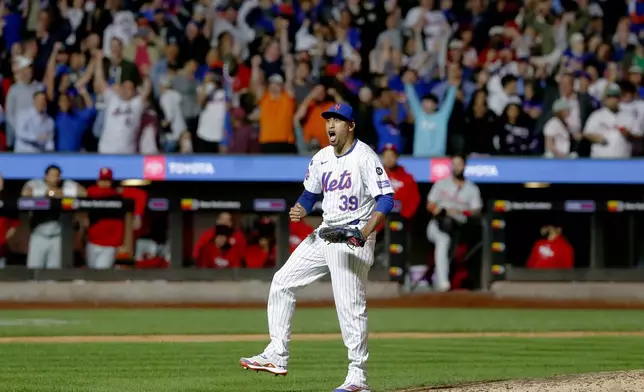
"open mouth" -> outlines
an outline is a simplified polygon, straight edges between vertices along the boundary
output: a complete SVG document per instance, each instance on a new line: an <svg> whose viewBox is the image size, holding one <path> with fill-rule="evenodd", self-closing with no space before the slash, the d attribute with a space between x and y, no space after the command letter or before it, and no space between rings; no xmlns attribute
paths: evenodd
<svg viewBox="0 0 644 392"><path fill-rule="evenodd" d="M331 143L334 143L336 139L336 134L334 130L329 130L328 133L329 139Z"/></svg>

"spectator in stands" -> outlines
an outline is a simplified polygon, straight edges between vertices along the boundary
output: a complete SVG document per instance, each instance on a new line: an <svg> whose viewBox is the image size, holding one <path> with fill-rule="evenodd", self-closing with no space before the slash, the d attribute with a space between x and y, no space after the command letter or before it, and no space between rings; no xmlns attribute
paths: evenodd
<svg viewBox="0 0 644 392"><path fill-rule="evenodd" d="M543 238L535 242L528 260L526 266L532 269L569 269L574 268L574 249L562 233L561 225L551 224L542 227L540 233Z"/></svg>
<svg viewBox="0 0 644 392"><path fill-rule="evenodd" d="M132 81L137 87L141 81L141 74L139 73L139 69L135 63L124 58L124 42L129 42L129 37L127 40L119 35L115 35L109 42L109 54L106 53L102 59L103 69L106 81L109 85L120 84L127 80ZM116 28L116 25L111 26ZM104 37L108 35L107 32Z"/></svg>
<svg viewBox="0 0 644 392"><path fill-rule="evenodd" d="M642 129L638 129L635 125L637 120L633 113L619 110L619 102L621 95L621 91L618 86L614 85L607 88L602 108L592 113L585 126L584 131L584 138L592 143L590 156L594 158L627 158L631 156L632 152L632 141L642 137Z"/></svg>
<svg viewBox="0 0 644 392"><path fill-rule="evenodd" d="M501 77L495 76L491 77L487 87L488 91L488 106L497 116L501 116L510 101L514 101L518 98L517 93L517 76L510 74Z"/></svg>
<svg viewBox="0 0 644 392"><path fill-rule="evenodd" d="M136 93L135 83L131 80L125 80L120 84L109 87L101 66L103 55L101 51L96 51L94 59L97 65L94 69L94 92L102 95L106 106L106 118L103 131L100 138L98 149L100 153L136 153L139 149L139 130L146 101L151 91L151 83L147 80L140 94Z"/></svg>
<svg viewBox="0 0 644 392"><path fill-rule="evenodd" d="M567 100L560 98L553 105L552 111L554 115L545 125L543 130L545 141L545 156L559 158L574 158L578 156L576 149L576 144L583 138L580 132L570 130L566 122L570 111L570 106Z"/></svg>
<svg viewBox="0 0 644 392"><path fill-rule="evenodd" d="M159 82L159 102L162 113L161 128L163 133L161 139L164 152L176 152L179 147L179 140L182 134L188 131L186 123L181 110L181 95L176 91L172 89L172 80L170 76L166 75L161 78Z"/></svg>
<svg viewBox="0 0 644 392"><path fill-rule="evenodd" d="M163 41L147 26L143 26L138 29L131 43L125 47L123 55L124 60L135 64L140 75L146 77L150 75L153 65L159 61L160 51L163 47Z"/></svg>
<svg viewBox="0 0 644 392"><path fill-rule="evenodd" d="M290 56L286 61L286 80L278 72L268 76L266 86L262 80L262 58L256 55L252 60L252 78L251 82L259 108L259 122L260 128L259 139L263 153L295 153L293 125L295 107L294 99L292 72L293 60ZM271 63L264 63L266 67L272 67Z"/></svg>
<svg viewBox="0 0 644 392"><path fill-rule="evenodd" d="M21 110L18 114L16 121L16 139L14 151L21 153L33 153L53 151L55 149L54 136L55 122L47 113L47 102L45 93L42 90L34 94L32 108L25 110Z"/></svg>
<svg viewBox="0 0 644 392"><path fill-rule="evenodd" d="M193 257L195 264L198 268L237 268L241 267L241 260L246 248L246 240L242 232L234 227L232 216L230 213L222 212L218 216L215 222L215 226L205 231L196 242L193 251Z"/></svg>
<svg viewBox="0 0 644 392"><path fill-rule="evenodd" d="M225 142L227 138L228 117L229 105L226 92L219 76L209 72L204 79L203 84L197 88L197 99L198 103L202 109L199 118L194 147L194 151L198 153L216 153L225 151Z"/></svg>
<svg viewBox="0 0 644 392"><path fill-rule="evenodd" d="M501 155L530 155L535 153L538 146L538 140L533 133L533 128L534 122L530 116L524 112L521 106L521 102L518 97L514 97L508 101L499 121L500 125L498 135L495 140L495 144L497 149Z"/></svg>
<svg viewBox="0 0 644 392"><path fill-rule="evenodd" d="M232 123L232 133L229 140L227 152L233 154L249 154L258 153L261 151L258 139L258 133L256 129L249 124L245 111L240 108L236 108L229 113Z"/></svg>
<svg viewBox="0 0 644 392"><path fill-rule="evenodd" d="M500 124L497 115L487 107L487 94L485 90L478 90L473 96L470 105L464 114L463 131L465 143L465 151L469 154L494 155L498 152L493 141L497 135Z"/></svg>
<svg viewBox="0 0 644 392"><path fill-rule="evenodd" d="M155 94L159 95L160 82L163 78L175 73L181 69L184 66L179 57L178 39L174 36L170 36L167 40L167 42L164 48L164 56L152 66L151 74L150 77L153 83Z"/></svg>
<svg viewBox="0 0 644 392"><path fill-rule="evenodd" d="M447 145L447 126L454 104L458 87L457 80L453 80L443 104L437 111L438 102L438 98L432 94L424 96L421 101L411 83L413 75L409 70L403 77L405 84L405 90L411 111L415 120L414 143L413 152L414 156L445 156Z"/></svg>
<svg viewBox="0 0 644 392"><path fill-rule="evenodd" d="M18 116L21 111L27 111L33 107L34 99L34 95L43 88L42 84L32 79L33 75L32 60L26 57L18 56L13 62L12 67L14 72L15 82L11 87L6 98L5 112L7 131L7 143L10 147L14 145Z"/></svg>
<svg viewBox="0 0 644 392"><path fill-rule="evenodd" d="M326 130L326 122L322 117L322 113L328 109L334 102L332 97L327 93L327 89L322 85L318 85L312 89L305 99L300 104L295 114L295 121L303 125L303 135L305 142L310 144L315 139L318 146L325 147L329 145L328 136Z"/></svg>
<svg viewBox="0 0 644 392"><path fill-rule="evenodd" d="M188 59L181 70L179 70L173 78L172 89L181 94L181 110L189 131L194 135L198 128L199 118L201 111L198 100L198 88L200 84L196 77L196 72L199 64L193 59Z"/></svg>

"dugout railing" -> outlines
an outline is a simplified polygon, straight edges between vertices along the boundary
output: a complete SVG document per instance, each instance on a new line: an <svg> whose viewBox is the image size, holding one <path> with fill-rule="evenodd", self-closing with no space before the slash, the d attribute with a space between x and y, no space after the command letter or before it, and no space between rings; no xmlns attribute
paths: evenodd
<svg viewBox="0 0 644 392"><path fill-rule="evenodd" d="M168 268L143 269L121 268L106 270L95 270L84 268L74 268L74 226L73 215L79 213L99 213L122 217L133 210L134 203L131 199L113 198L94 199L90 198L17 198L0 200L0 214L19 217L23 224L29 225L30 213L44 211L57 214L61 227L61 269L27 269L24 265L7 267L0 270L0 281L24 281L28 280L51 281L117 281L138 280L153 281L157 280L170 281L216 281L247 280L270 281L276 269L287 260L289 253L289 231L288 204L285 199L249 198L235 200L184 198L175 199L159 198L150 198L147 203L146 214L163 215L167 221L167 240L170 250L170 262ZM275 268L256 269L234 268L211 269L190 267L192 262L186 251L184 230L194 214L214 214L224 211L234 213L250 213L260 215L269 215L274 218L277 256L277 264ZM377 281L390 280L388 270L377 266L370 271L369 279ZM125 267L129 262L121 260Z"/></svg>
<svg viewBox="0 0 644 392"><path fill-rule="evenodd" d="M644 241L641 236L644 222L644 201L610 200L565 200L559 201L537 200L489 200L484 218L484 244L482 278L483 288L497 281L532 282L644 282L644 271L642 262L644 257ZM565 236L574 237L571 242L575 251L575 269L530 269L525 267L526 259L511 255L509 251L513 241L508 237L517 236L507 222L513 214L521 214L521 221L536 221L534 229L553 220L562 227ZM576 230L585 225L588 231L585 235L566 231L566 222L576 221Z"/></svg>

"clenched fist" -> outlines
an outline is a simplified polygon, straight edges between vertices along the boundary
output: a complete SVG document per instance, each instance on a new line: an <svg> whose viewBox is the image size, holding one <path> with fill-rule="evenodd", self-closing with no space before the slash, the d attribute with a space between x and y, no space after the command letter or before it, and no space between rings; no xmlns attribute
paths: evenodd
<svg viewBox="0 0 644 392"><path fill-rule="evenodd" d="M301 204L297 203L296 204L296 205L291 208L289 212L289 216L291 221L294 222L300 222L307 214L307 213L305 209Z"/></svg>

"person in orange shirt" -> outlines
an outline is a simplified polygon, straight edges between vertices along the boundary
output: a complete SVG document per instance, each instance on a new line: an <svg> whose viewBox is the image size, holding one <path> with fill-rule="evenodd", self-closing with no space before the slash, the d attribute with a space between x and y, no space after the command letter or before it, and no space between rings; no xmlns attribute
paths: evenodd
<svg viewBox="0 0 644 392"><path fill-rule="evenodd" d="M527 267L533 269L569 269L574 268L574 249L567 239L563 236L561 227L557 225L551 224L541 228L541 234L544 238L537 241L534 245L527 263Z"/></svg>
<svg viewBox="0 0 644 392"><path fill-rule="evenodd" d="M239 268L241 265L241 259L246 247L246 239L242 232L234 227L231 213L223 212L218 215L215 226L205 231L198 240L195 245L193 251L193 257L196 267L201 268Z"/></svg>
<svg viewBox="0 0 644 392"><path fill-rule="evenodd" d="M326 130L326 120L322 117L322 113L326 111L334 102L327 94L325 86L319 85L312 89L308 96L301 102L295 115L295 121L303 125L303 135L306 143L311 143L312 140L317 140L319 147L323 148L329 145L328 136Z"/></svg>
<svg viewBox="0 0 644 392"><path fill-rule="evenodd" d="M261 56L256 56L252 58L251 82L259 109L259 122L260 126L259 137L262 153L296 153L294 127L293 123L295 108L293 81L294 70L293 59L291 55L287 55L285 61L285 69L286 79L279 74L266 75L267 84L262 83Z"/></svg>

